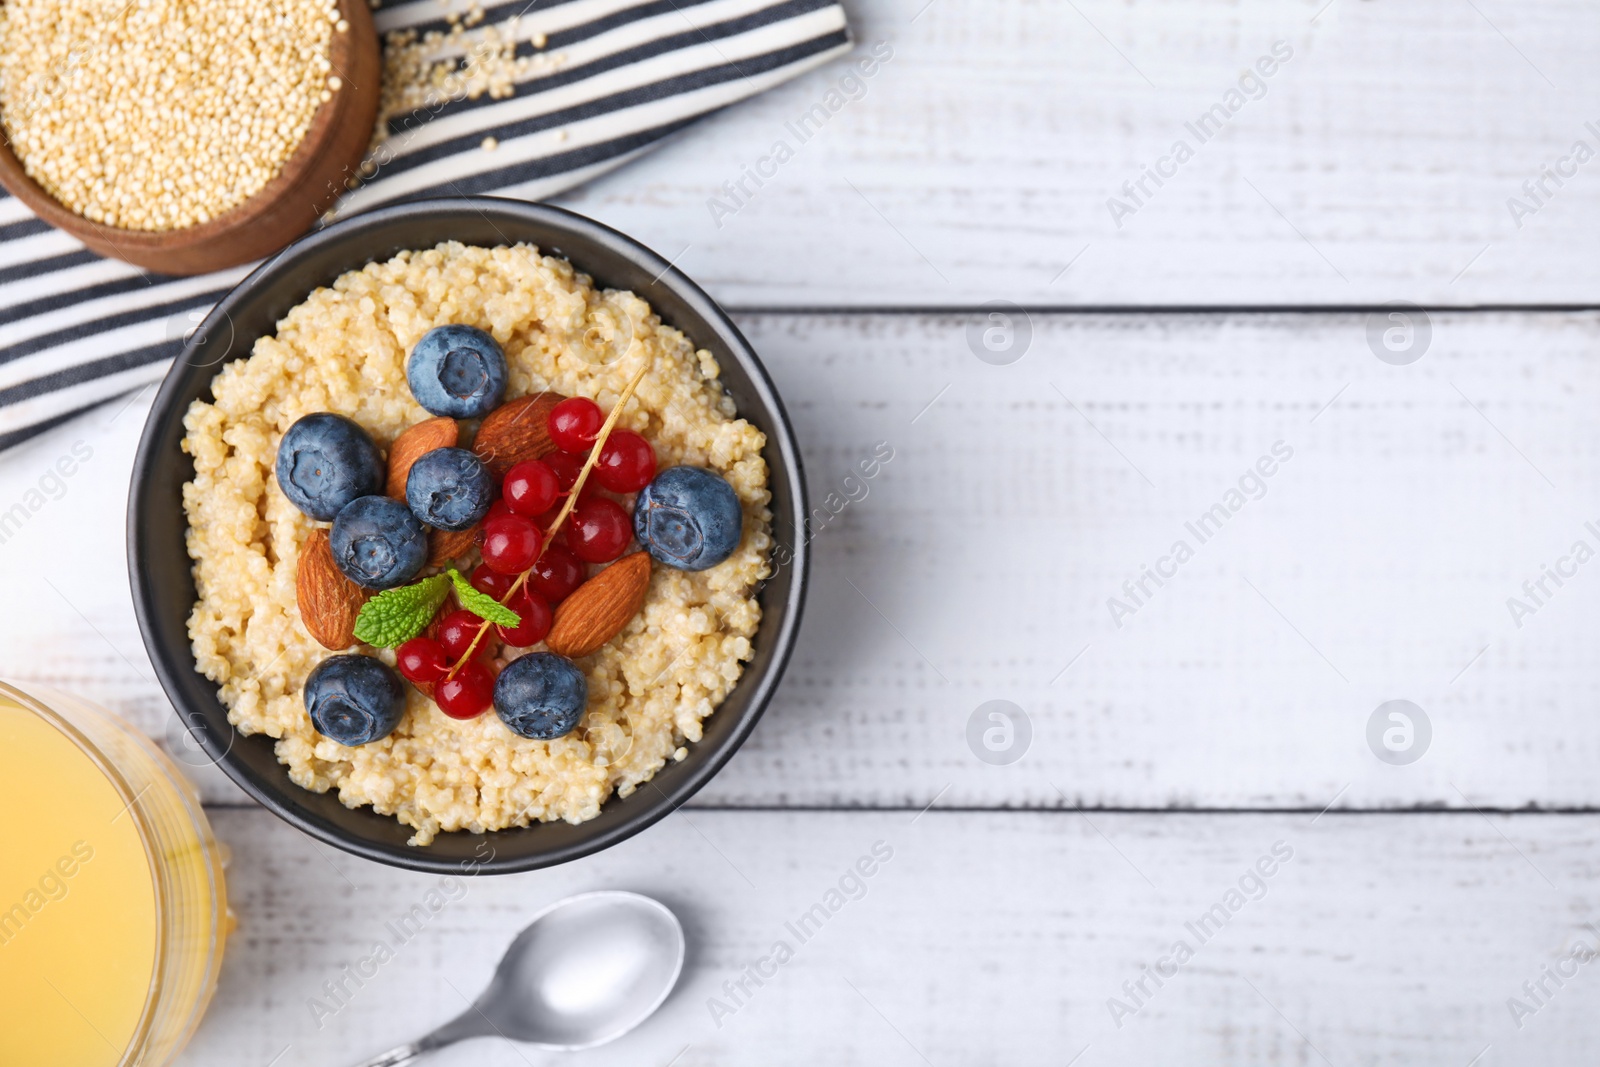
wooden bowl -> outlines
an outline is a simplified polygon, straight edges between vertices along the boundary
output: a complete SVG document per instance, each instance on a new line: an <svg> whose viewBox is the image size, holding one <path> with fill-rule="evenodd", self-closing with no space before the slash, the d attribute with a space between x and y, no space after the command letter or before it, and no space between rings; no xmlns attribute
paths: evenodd
<svg viewBox="0 0 1600 1067"><path fill-rule="evenodd" d="M98 224L69 210L29 177L4 136L0 136L0 183L39 217L97 252L166 275L194 275L238 265L273 254L312 228L343 191L365 156L377 115L381 72L380 49L367 0L339 0L338 7L349 28L332 34L330 53L332 72L342 78L341 88L316 111L306 135L279 174L248 200L204 223L178 230L142 231Z"/></svg>

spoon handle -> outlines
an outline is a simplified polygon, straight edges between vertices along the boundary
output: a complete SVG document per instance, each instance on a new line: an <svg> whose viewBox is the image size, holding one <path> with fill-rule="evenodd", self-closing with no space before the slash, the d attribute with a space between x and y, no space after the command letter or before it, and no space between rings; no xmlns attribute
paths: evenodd
<svg viewBox="0 0 1600 1067"><path fill-rule="evenodd" d="M363 1062L356 1067L398 1067L410 1063L425 1052L426 1048L420 1042L413 1042L387 1051Z"/></svg>

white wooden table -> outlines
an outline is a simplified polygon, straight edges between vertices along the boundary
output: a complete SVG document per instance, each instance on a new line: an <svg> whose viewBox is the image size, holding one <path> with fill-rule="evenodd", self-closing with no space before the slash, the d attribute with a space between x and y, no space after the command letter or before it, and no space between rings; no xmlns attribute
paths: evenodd
<svg viewBox="0 0 1600 1067"><path fill-rule="evenodd" d="M672 256L736 313L787 398L818 501L881 441L895 458L820 534L805 633L780 695L743 751L688 808L610 852L548 872L475 880L330 1019L309 1003L436 882L324 849L256 807L211 768L193 768L233 858L230 889L239 916L216 1001L183 1063L224 1067L341 1067L457 1012L534 909L570 891L619 886L655 894L681 913L693 942L683 985L656 1018L617 1045L570 1058L577 1064L1556 1064L1589 1062L1600 1039L1600 977L1572 953L1600 946L1600 561L1600 256L1600 162L1572 157L1575 140L1600 151L1600 21L1592 5L1469 0L1198 3L1097 0L860 0L851 11L862 49L886 40L893 55L765 184L724 212L711 204L845 73L831 67L706 122L651 157L564 200ZM0 461L0 510L21 499L77 441L94 455L0 550L13 610L0 626L0 674L98 698L175 745L181 739L142 651L127 592L121 515L147 393L67 424ZM893 856L803 945L786 930L876 845ZM969 719L994 699L1021 708L1007 758L968 744ZM1388 700L1413 702L1411 749L1392 753L1368 724ZM530 1050L484 1041L438 1057L439 1065L543 1062ZM747 997L725 991L783 938L796 955ZM1009 351L984 349L982 304L1016 303ZM1412 301L1409 338L1386 303ZM1188 128L1220 104L1204 144Z"/></svg>

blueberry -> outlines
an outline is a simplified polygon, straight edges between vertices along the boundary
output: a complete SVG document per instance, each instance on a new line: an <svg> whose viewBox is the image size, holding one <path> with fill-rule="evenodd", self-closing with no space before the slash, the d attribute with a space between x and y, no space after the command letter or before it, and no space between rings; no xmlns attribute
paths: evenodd
<svg viewBox="0 0 1600 1067"><path fill-rule="evenodd" d="M330 543L336 564L345 575L357 584L370 589L388 589L408 582L423 566L427 557L427 536L424 527L404 504L385 496L369 495L350 502L335 517L330 534Z"/></svg>
<svg viewBox="0 0 1600 1067"><path fill-rule="evenodd" d="M585 675L568 659L551 652L535 652L519 657L501 671L494 688L494 703L497 713L511 730L523 737L538 740L550 740L569 734L581 719L587 704L587 681Z"/></svg>
<svg viewBox="0 0 1600 1067"><path fill-rule="evenodd" d="M394 670L376 659L358 654L344 654L325 659L308 676L302 693L305 707L317 732L343 745L353 747L366 744L389 735L399 723L405 708L404 686Z"/></svg>
<svg viewBox="0 0 1600 1067"><path fill-rule="evenodd" d="M318 521L331 521L345 505L356 498L381 492L386 480L386 464L371 437L353 420L327 411L304 416L291 426L280 443L276 460L276 475L282 491L300 511Z"/></svg>
<svg viewBox="0 0 1600 1067"><path fill-rule="evenodd" d="M470 326L453 324L432 328L413 348L407 364L408 383L416 400L433 415L457 418L477 418L486 415L500 404L506 387L507 365L501 348L488 333Z"/></svg>
<svg viewBox="0 0 1600 1067"><path fill-rule="evenodd" d="M679 466L662 471L637 497L634 514L634 531L639 542L658 562L684 570L704 570L728 559L740 542L742 530L742 512L736 492L722 476L699 467Z"/></svg>
<svg viewBox="0 0 1600 1067"><path fill-rule="evenodd" d="M449 447L436 449L421 456L409 470L406 487L406 500L413 514L423 523L443 530L458 531L468 529L484 517L494 499L496 487L494 479L485 464L472 452L465 449Z"/></svg>

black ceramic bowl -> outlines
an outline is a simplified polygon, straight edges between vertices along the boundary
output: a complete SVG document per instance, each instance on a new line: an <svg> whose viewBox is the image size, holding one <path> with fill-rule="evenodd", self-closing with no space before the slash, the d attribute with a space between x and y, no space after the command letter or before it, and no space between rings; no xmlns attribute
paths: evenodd
<svg viewBox="0 0 1600 1067"><path fill-rule="evenodd" d="M230 725L214 684L197 671L185 625L197 595L186 550L181 486L193 477L192 463L180 447L183 416L195 398L211 399L211 381L223 363L249 355L256 338L274 331L276 322L317 287L330 284L339 274L406 249L422 249L448 239L485 246L525 241L567 258L600 286L631 290L650 303L662 319L717 356L724 384L742 415L766 434L775 531L803 529L806 510L800 457L788 418L768 376L744 337L706 294L662 257L616 231L562 209L503 199L478 197L410 202L367 212L303 238L253 272L220 302L192 336L161 387L134 463L128 518L129 561L134 603L146 646L165 691L203 750L239 785L278 816L322 841L373 860L411 869L445 873L469 868L502 873L545 867L593 853L637 833L668 814L708 781L747 737L779 682L799 626L809 562L803 537L784 547L793 555L763 587L763 620L740 683L705 724L704 738L629 797L608 799L597 818L577 826L556 822L484 834L440 833L428 847L408 846L411 829L368 808L346 809L333 792L318 795L292 784L266 736L239 737Z"/></svg>

